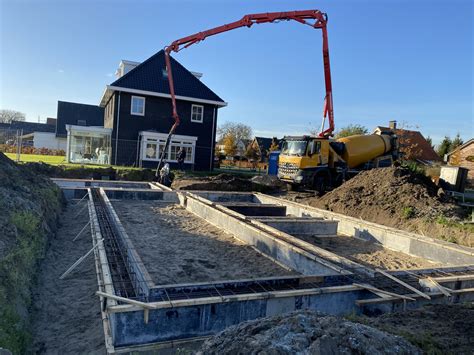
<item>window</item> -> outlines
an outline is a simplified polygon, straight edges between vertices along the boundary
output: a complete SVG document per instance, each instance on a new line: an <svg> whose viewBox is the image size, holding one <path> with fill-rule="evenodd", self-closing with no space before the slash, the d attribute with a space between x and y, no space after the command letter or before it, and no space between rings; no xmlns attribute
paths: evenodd
<svg viewBox="0 0 474 355"><path fill-rule="evenodd" d="M77 125L82 126L87 126L86 120L77 120Z"/></svg>
<svg viewBox="0 0 474 355"><path fill-rule="evenodd" d="M191 122L197 122L202 123L203 121L203 115L204 107L200 105L192 105L192 111L191 118Z"/></svg>
<svg viewBox="0 0 474 355"><path fill-rule="evenodd" d="M177 162L177 157L178 153L181 148L185 149L186 154L184 162L190 164L194 164L194 154L197 137L174 135L167 149L164 159L168 162ZM142 134L143 138L142 149L142 160L147 160L158 161L161 157L166 141L167 134L143 132Z"/></svg>
<svg viewBox="0 0 474 355"><path fill-rule="evenodd" d="M137 115L144 116L145 114L145 99L144 97L132 96L131 101L131 114L133 115Z"/></svg>
<svg viewBox="0 0 474 355"><path fill-rule="evenodd" d="M66 128L68 132L67 145L67 162L85 164L110 164L111 142L111 137L112 129L107 129L95 127L84 127L67 125Z"/></svg>
<svg viewBox="0 0 474 355"><path fill-rule="evenodd" d="M146 144L145 157L148 159L157 159L157 145L156 140L148 139Z"/></svg>

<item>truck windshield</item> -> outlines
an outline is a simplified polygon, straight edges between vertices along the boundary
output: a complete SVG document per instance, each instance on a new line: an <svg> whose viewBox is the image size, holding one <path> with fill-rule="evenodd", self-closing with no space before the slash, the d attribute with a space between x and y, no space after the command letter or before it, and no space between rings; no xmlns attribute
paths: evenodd
<svg viewBox="0 0 474 355"><path fill-rule="evenodd" d="M307 141L305 140L292 140L288 141L285 141L283 145L282 152L282 154L290 155L294 155L301 156L305 154L307 145Z"/></svg>

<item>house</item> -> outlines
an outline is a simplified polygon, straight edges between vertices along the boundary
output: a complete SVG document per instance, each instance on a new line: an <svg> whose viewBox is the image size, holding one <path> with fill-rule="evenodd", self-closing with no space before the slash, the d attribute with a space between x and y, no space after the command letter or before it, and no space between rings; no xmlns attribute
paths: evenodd
<svg viewBox="0 0 474 355"><path fill-rule="evenodd" d="M391 122L391 127L387 127L379 126L375 128L374 133L379 134L389 131L394 130L399 139L400 151L402 154L404 159L417 161L424 164L430 165L434 163L441 162L442 160L431 145L419 131L403 129L397 129L395 120Z"/></svg>
<svg viewBox="0 0 474 355"><path fill-rule="evenodd" d="M54 124L29 122L25 121L13 121L10 123L3 123L0 125L0 129L8 131L10 136L17 135L21 135L23 145L31 146L35 148L45 148L59 150L65 150L66 147L65 143L60 142L55 139L55 130L56 128Z"/></svg>
<svg viewBox="0 0 474 355"><path fill-rule="evenodd" d="M56 128L56 137L67 141L67 161L79 163L106 164L156 168L170 130L173 124L171 99L165 63L164 51L161 50L142 63L122 60L116 72L117 79L105 88L98 106L59 101ZM185 168L199 170L212 170L213 165L218 108L228 105L201 81L202 74L189 71L178 62L171 58L177 107L181 122L174 133L167 149L165 159L172 167L177 163L176 156L181 147L186 150Z"/></svg>
<svg viewBox="0 0 474 355"><path fill-rule="evenodd" d="M455 166L459 166L469 169L467 178L470 185L473 186L474 184L474 138L471 138L465 143L455 149L447 154L446 158L448 165Z"/></svg>
<svg viewBox="0 0 474 355"><path fill-rule="evenodd" d="M251 142L251 140L245 139L239 139L236 143L236 151L234 157L240 158L244 158L245 156L246 151L247 147ZM220 155L224 155L225 157L225 145L221 143L223 142L218 142L216 146L216 148Z"/></svg>
<svg viewBox="0 0 474 355"><path fill-rule="evenodd" d="M64 143L66 154L66 161L71 163L92 164L110 164L110 157L111 151L110 146L111 134L111 130L104 129L104 108L95 105L58 101L56 127L55 135L58 140Z"/></svg>
<svg viewBox="0 0 474 355"><path fill-rule="evenodd" d="M173 124L171 99L163 49L142 63L122 61L117 71L118 79L106 87L99 106L104 108L104 128L111 130L111 164L137 166L156 168L158 162L170 129ZM204 84L200 81L201 74L191 72L171 57L178 114L181 121L172 138L164 159L173 166L177 161L176 156L180 148L184 148L186 152L185 167L200 170L212 170L213 166L218 109L227 105L222 99Z"/></svg>
<svg viewBox="0 0 474 355"><path fill-rule="evenodd" d="M251 143L250 142L250 146L254 148L257 153L260 159L260 161L264 161L268 158L268 153L271 149L272 145L280 146L280 141L275 137L271 138L261 137L255 137Z"/></svg>

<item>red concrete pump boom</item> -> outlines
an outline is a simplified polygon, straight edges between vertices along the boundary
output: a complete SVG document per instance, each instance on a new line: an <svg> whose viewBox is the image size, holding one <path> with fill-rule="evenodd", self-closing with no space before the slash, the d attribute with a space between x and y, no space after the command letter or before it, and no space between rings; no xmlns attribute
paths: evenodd
<svg viewBox="0 0 474 355"><path fill-rule="evenodd" d="M327 14L317 10L304 10L300 11L279 12L252 14L246 15L237 21L217 27L182 38L175 41L165 48L165 58L170 92L172 103L172 115L174 119L174 123L171 129L157 170L157 174L165 154L171 136L181 121L177 112L173 78L172 74L170 58L170 52L177 52L194 44L204 40L208 37L232 30L242 27L250 27L255 24L279 22L283 20L287 21L292 20L322 30L323 46L323 56L326 94L323 112L323 121L321 131L319 135L322 137L328 137L332 135L334 130L334 119L332 93L327 27ZM329 127L324 130L325 118L328 117ZM308 20L315 20L312 24Z"/></svg>

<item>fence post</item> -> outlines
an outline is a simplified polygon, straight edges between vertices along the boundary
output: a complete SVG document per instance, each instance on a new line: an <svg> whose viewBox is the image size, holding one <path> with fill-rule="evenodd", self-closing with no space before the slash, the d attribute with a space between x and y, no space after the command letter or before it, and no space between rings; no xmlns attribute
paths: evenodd
<svg viewBox="0 0 474 355"><path fill-rule="evenodd" d="M16 137L15 141L16 145L16 162L19 162L20 160L20 147L19 143L20 135L20 130L17 129L16 132Z"/></svg>

